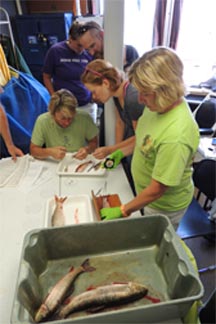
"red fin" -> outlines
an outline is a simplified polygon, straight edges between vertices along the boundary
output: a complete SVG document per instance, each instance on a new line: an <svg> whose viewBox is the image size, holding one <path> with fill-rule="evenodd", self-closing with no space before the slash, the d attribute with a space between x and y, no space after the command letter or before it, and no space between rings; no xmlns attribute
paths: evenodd
<svg viewBox="0 0 216 324"><path fill-rule="evenodd" d="M95 268L90 266L89 261L89 259L87 259L82 263L81 267L82 266L85 272L89 272L97 270Z"/></svg>
<svg viewBox="0 0 216 324"><path fill-rule="evenodd" d="M70 272L72 272L74 270L74 266L72 266L69 271Z"/></svg>
<svg viewBox="0 0 216 324"><path fill-rule="evenodd" d="M149 300L153 303L158 303L162 301L158 298L152 297L148 295L146 295L143 297Z"/></svg>
<svg viewBox="0 0 216 324"><path fill-rule="evenodd" d="M86 290L86 291L90 291L95 289L97 288L93 286L89 286Z"/></svg>
<svg viewBox="0 0 216 324"><path fill-rule="evenodd" d="M72 298L69 297L65 299L64 300L62 304L65 305L69 304L72 299Z"/></svg>

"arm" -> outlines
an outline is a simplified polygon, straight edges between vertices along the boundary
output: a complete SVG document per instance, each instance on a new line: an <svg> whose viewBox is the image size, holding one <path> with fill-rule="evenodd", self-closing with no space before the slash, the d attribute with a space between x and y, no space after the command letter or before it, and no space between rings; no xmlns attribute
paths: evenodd
<svg viewBox="0 0 216 324"><path fill-rule="evenodd" d="M98 145L98 136L95 136L94 138L88 141L88 145L85 147L79 149L76 155L76 159L77 158L81 160L86 158L88 154L92 154L90 153L94 152Z"/></svg>
<svg viewBox="0 0 216 324"><path fill-rule="evenodd" d="M100 212L102 219L109 220L121 217L121 216L126 217L130 216L130 214L138 210L139 210L150 203L160 198L165 192L168 188L168 187L157 181L153 179L152 178L150 185L146 188L144 190L128 203L120 206L121 207L105 208L101 208Z"/></svg>
<svg viewBox="0 0 216 324"><path fill-rule="evenodd" d="M135 131L135 130L137 126L138 121L136 120L132 120L132 123L134 131Z"/></svg>
<svg viewBox="0 0 216 324"><path fill-rule="evenodd" d="M45 86L50 94L51 95L55 92L53 86L52 82L52 78L51 75L47 74L48 73L43 73L43 81Z"/></svg>
<svg viewBox="0 0 216 324"><path fill-rule="evenodd" d="M125 213L128 215L138 210L139 210L150 203L160 198L165 192L168 188L169 187L165 185L153 179L152 179L149 185L149 186L142 190L142 192L138 194L135 198L126 204L124 205Z"/></svg>
<svg viewBox="0 0 216 324"><path fill-rule="evenodd" d="M7 117L5 112L4 110L0 105L0 133L2 136L4 140L6 146L9 153L16 162L16 156L22 156L24 155L22 151L14 145L11 135L10 131Z"/></svg>
<svg viewBox="0 0 216 324"><path fill-rule="evenodd" d="M127 156L133 153L134 148L135 144L135 136L133 136L119 143L109 146L101 147L97 148L93 154L95 158L100 159L102 159L109 155L115 151L119 149L123 152L124 156Z"/></svg>
<svg viewBox="0 0 216 324"><path fill-rule="evenodd" d="M59 160L63 159L66 153L66 148L62 146L53 147L45 148L39 146L34 144L31 141L30 148L30 152L33 157L40 159L45 159L49 157L53 157L55 159Z"/></svg>
<svg viewBox="0 0 216 324"><path fill-rule="evenodd" d="M120 117L120 116L117 109L115 109L116 116L115 131L115 141L116 143L120 143L123 139L124 132L125 126L125 125L121 118Z"/></svg>

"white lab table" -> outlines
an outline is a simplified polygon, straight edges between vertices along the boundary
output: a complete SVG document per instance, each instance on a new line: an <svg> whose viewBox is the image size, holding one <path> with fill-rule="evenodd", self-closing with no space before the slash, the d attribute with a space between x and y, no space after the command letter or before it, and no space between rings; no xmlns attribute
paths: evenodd
<svg viewBox="0 0 216 324"><path fill-rule="evenodd" d="M133 198L133 194L122 166L120 164L114 171L107 171L105 175L100 177L58 176L56 171L57 167L57 162L50 160L43 161L43 162L35 160L34 163L42 164L45 170L48 170L49 176L40 184L27 189L19 186L10 188L0 188L0 209L1 213L0 234L1 240L0 257L0 324L9 324L15 291L23 241L25 234L34 229L44 227L45 213L47 201L55 195L72 195L87 194L91 196L92 189L95 193L102 188L101 194L107 194L118 193L123 204ZM180 319L175 319L170 321L166 321L166 324L170 323L175 324L182 323ZM139 217L141 213L137 212L130 217ZM4 172L1 166L1 159L0 164L0 172Z"/></svg>
<svg viewBox="0 0 216 324"><path fill-rule="evenodd" d="M117 169L110 172L107 171L105 176L93 177L61 176L61 180L56 172L57 167L57 163L51 160L42 162L35 160L34 163L43 163L44 167L49 169L50 177L40 185L27 190L17 187L6 187L0 188L0 209L1 213L0 224L0 234L1 240L0 257L0 324L9 324L15 290L16 283L23 241L25 234L29 231L38 228L44 227L45 210L46 204L48 199L52 198L55 194L60 195L72 195L87 194L91 196L91 190L96 192L103 187L101 194L105 194L118 193L123 204L133 198L133 195L122 166L118 166ZM0 162L0 173L4 171ZM139 211L135 215L140 216Z"/></svg>

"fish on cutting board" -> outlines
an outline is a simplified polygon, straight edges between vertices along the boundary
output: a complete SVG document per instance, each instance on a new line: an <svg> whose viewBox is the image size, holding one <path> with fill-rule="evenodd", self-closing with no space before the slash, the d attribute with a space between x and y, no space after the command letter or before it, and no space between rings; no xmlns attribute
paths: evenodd
<svg viewBox="0 0 216 324"><path fill-rule="evenodd" d="M79 267L75 268L72 267L68 273L59 280L56 284L51 290L49 294L48 294L36 313L35 318L35 322L40 322L48 317L48 316L53 314L61 303L67 296L71 291L70 291L75 280L81 273L94 271L95 269L96 268L90 266L89 261L89 259L86 259Z"/></svg>
<svg viewBox="0 0 216 324"><path fill-rule="evenodd" d="M64 203L67 198L68 197L58 197L56 194L55 197L55 202L56 206L53 214L51 220L51 224L53 227L64 226L65 224L65 217L64 213L63 206Z"/></svg>
<svg viewBox="0 0 216 324"><path fill-rule="evenodd" d="M110 306L114 306L120 304L128 303L139 299L143 297L148 293L148 289L144 285L134 282L124 283L112 284L101 286L89 291L84 292L71 298L71 301L61 308L57 316L60 319L67 318L68 315L74 312L83 310L98 309L104 308Z"/></svg>

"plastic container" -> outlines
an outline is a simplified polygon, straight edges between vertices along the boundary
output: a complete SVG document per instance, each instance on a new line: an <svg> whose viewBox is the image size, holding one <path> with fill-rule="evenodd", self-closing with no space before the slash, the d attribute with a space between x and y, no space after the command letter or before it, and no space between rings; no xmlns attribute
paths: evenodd
<svg viewBox="0 0 216 324"><path fill-rule="evenodd" d="M91 201L89 196L84 194L82 195L69 195L63 204L63 210L65 217L65 226L72 225L74 225L82 223L92 222L96 221L95 217L93 216L92 207ZM48 200L46 204L45 217L45 227L52 227L52 217L56 206L54 197L53 197Z"/></svg>
<svg viewBox="0 0 216 324"><path fill-rule="evenodd" d="M81 274L76 280L73 295L77 295L91 287L116 282L136 281L145 285L149 288L148 294L149 298L143 298L135 302L115 308L102 310L102 312L91 314L85 311L72 314L71 318L52 322L56 324L68 323L156 323L185 316L193 302L202 298L204 291L197 272L194 269L179 239L167 217L159 215L122 219L111 221L90 223L64 227L43 229L31 231L25 236L23 246L11 319L12 324L21 324L34 323L34 316L42 301L52 286L63 276L67 273L71 266L77 267L88 257L91 266L95 267L95 271ZM152 303L155 298L160 299L159 303Z"/></svg>

